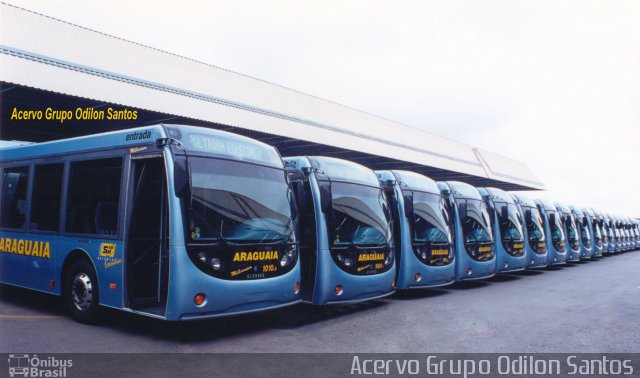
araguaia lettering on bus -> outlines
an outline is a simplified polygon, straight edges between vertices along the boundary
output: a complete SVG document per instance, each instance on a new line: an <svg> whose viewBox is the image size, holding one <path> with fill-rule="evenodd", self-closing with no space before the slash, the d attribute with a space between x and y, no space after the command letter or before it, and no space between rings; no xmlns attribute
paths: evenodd
<svg viewBox="0 0 640 378"><path fill-rule="evenodd" d="M384 254L382 253L363 253L358 256L358 261L360 262L375 261L384 260L385 258Z"/></svg>
<svg viewBox="0 0 640 378"><path fill-rule="evenodd" d="M233 258L233 262L248 262L270 260L276 260L280 258L277 250L273 250L271 251L265 251L243 252L236 252Z"/></svg>
<svg viewBox="0 0 640 378"><path fill-rule="evenodd" d="M5 253L9 253L27 256L50 259L50 241L39 241L24 239L14 239L6 237L4 238L0 237L0 252Z"/></svg>

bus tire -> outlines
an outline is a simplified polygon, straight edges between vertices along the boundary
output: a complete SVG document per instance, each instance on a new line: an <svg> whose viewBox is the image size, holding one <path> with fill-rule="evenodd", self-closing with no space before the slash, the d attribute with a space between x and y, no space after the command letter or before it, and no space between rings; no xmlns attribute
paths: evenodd
<svg viewBox="0 0 640 378"><path fill-rule="evenodd" d="M96 272L90 262L85 259L81 259L74 262L70 268L64 282L63 301L65 306L73 318L81 323L92 324L97 322L99 314L99 290Z"/></svg>

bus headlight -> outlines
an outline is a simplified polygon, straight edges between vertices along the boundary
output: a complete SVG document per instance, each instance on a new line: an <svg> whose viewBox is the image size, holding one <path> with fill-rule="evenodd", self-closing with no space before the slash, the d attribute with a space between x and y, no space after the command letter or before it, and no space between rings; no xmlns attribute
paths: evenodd
<svg viewBox="0 0 640 378"><path fill-rule="evenodd" d="M197 256L198 260L204 264L207 260L207 255L203 252L201 252L197 254Z"/></svg>
<svg viewBox="0 0 640 378"><path fill-rule="evenodd" d="M222 263L220 259L215 257L211 259L210 264L213 269L216 270L216 271L221 269L222 265Z"/></svg>
<svg viewBox="0 0 640 378"><path fill-rule="evenodd" d="M388 252L386 257L385 258L385 265L390 265L393 261L394 249L392 248L390 248Z"/></svg>
<svg viewBox="0 0 640 378"><path fill-rule="evenodd" d="M280 263L281 267L284 267L288 265L289 263L289 258L287 254L283 254L280 260Z"/></svg>

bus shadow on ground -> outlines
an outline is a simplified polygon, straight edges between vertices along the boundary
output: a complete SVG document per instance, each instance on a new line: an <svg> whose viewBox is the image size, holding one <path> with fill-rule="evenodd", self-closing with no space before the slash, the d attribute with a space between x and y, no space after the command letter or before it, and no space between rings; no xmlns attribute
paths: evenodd
<svg viewBox="0 0 640 378"><path fill-rule="evenodd" d="M100 318L95 327L102 327L111 331L159 340L181 342L212 341L265 331L271 329L294 329L317 323L334 321L342 317L355 316L362 312L368 312L389 305L389 300L375 300L355 304L315 306L301 304L279 309L227 317L179 322L162 320L109 308L102 308ZM6 285L0 285L0 300L18 309L21 316L28 312L30 316L60 316L66 324L74 322L64 309L58 296ZM14 315L10 313L3 315Z"/></svg>
<svg viewBox="0 0 640 378"><path fill-rule="evenodd" d="M62 307L58 296L26 289L18 287L0 284L0 300L11 303L12 305L20 307L25 310L32 311L34 312L33 316L66 316L65 312ZM13 314L4 314L8 316Z"/></svg>
<svg viewBox="0 0 640 378"><path fill-rule="evenodd" d="M416 300L444 295L449 293L449 291L443 289L446 287L439 288L426 288L403 290L399 290L390 298L396 300Z"/></svg>
<svg viewBox="0 0 640 378"><path fill-rule="evenodd" d="M516 272L510 272L506 273L503 273L497 274L486 281L493 282L506 282L518 280L522 279L522 277L511 273L518 273Z"/></svg>
<svg viewBox="0 0 640 378"><path fill-rule="evenodd" d="M181 342L205 342L251 334L258 333L272 329L294 330L298 328L317 323L334 321L342 317L354 315L387 305L383 300L347 305L335 305L318 307L301 304L285 308L255 313L210 319L196 320L181 322L169 322L115 310L107 309L108 317L99 325L113 330L153 339Z"/></svg>
<svg viewBox="0 0 640 378"><path fill-rule="evenodd" d="M468 290L482 288L490 285L489 279L481 279L483 280L462 281L458 281L447 287L448 288L456 290Z"/></svg>
<svg viewBox="0 0 640 378"><path fill-rule="evenodd" d="M535 276L539 275L544 274L544 270L538 269L525 269L527 270L523 270L514 272L505 273L511 276L524 277Z"/></svg>

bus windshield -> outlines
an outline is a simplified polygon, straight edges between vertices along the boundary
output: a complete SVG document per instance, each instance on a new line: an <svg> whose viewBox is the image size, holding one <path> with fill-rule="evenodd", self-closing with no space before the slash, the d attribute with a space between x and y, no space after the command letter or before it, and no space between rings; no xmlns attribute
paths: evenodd
<svg viewBox="0 0 640 378"><path fill-rule="evenodd" d="M284 170L241 162L210 158L191 157L192 197L192 209L189 222L192 241L216 241L240 243L271 243L285 241L292 241L295 237L293 230L296 215L291 192L288 186Z"/></svg>
<svg viewBox="0 0 640 378"><path fill-rule="evenodd" d="M332 204L331 219L327 218L332 248L347 248L353 246L385 246L389 244L391 235L386 200L382 189L353 183L337 182L332 182L331 186L332 196Z"/></svg>
<svg viewBox="0 0 640 378"><path fill-rule="evenodd" d="M520 255L524 253L524 237L521 222L515 205L502 202L494 202L495 206L495 210L498 217L501 238L502 244L507 253L516 256ZM503 217L503 212L506 212L506 217Z"/></svg>
<svg viewBox="0 0 640 378"><path fill-rule="evenodd" d="M444 201L441 196L432 193L418 192L413 192L413 206L414 210L413 223L413 244L419 244L434 243L443 244L447 244L451 243L451 234L445 217L446 213Z"/></svg>
<svg viewBox="0 0 640 378"><path fill-rule="evenodd" d="M496 211L498 215L502 214L503 208L507 209L507 219L499 219L500 223L500 231L503 242L512 241L523 241L523 234L516 207L514 204L495 202Z"/></svg>
<svg viewBox="0 0 640 378"><path fill-rule="evenodd" d="M586 218L583 217L579 222L580 228L581 237L584 245L588 248L592 247L591 246L591 234L589 230L588 225Z"/></svg>
<svg viewBox="0 0 640 378"><path fill-rule="evenodd" d="M483 201L474 199L466 199L462 200L455 200L459 207L462 203L466 203L466 216L462 221L463 230L465 243L492 242L491 234L489 230L488 215L486 206Z"/></svg>
<svg viewBox="0 0 640 378"><path fill-rule="evenodd" d="M549 222L551 233L552 238L552 242L554 245L557 251L562 252L566 252L565 240L565 236L563 231L563 227L560 222L558 213L552 211L548 211L547 214L549 218L550 222ZM555 221L551 223L551 217L552 213L554 215Z"/></svg>
<svg viewBox="0 0 640 378"><path fill-rule="evenodd" d="M533 207L528 208L529 211L525 211L526 217L525 215L526 220L528 235L530 244L534 250L538 250L538 243L545 242L545 236L543 231L542 220L537 209Z"/></svg>
<svg viewBox="0 0 640 378"><path fill-rule="evenodd" d="M571 214L565 216L565 224L567 232L567 240L570 246L574 250L579 250L579 246L577 230L574 216Z"/></svg>

